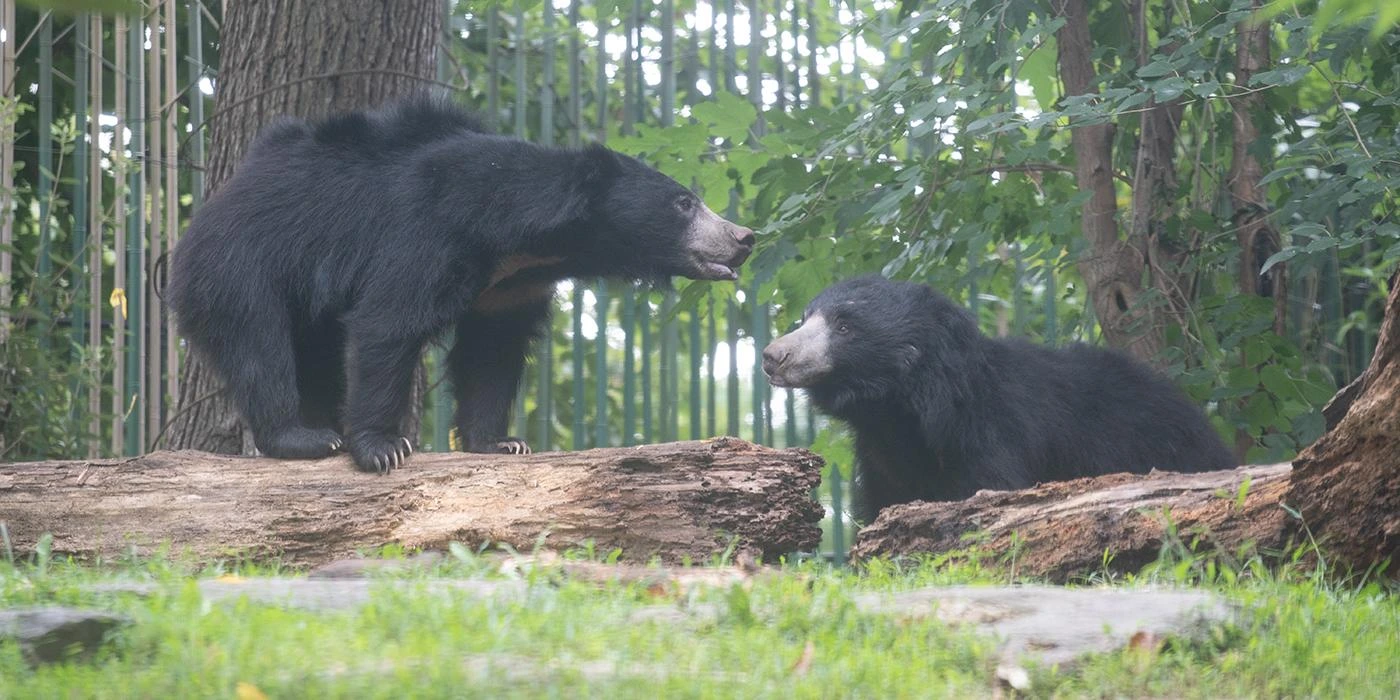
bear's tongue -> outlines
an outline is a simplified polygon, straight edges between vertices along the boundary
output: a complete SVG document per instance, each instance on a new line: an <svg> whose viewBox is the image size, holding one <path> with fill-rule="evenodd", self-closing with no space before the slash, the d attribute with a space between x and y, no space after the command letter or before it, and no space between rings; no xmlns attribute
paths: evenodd
<svg viewBox="0 0 1400 700"><path fill-rule="evenodd" d="M705 262L701 264L701 270L707 275L707 279L718 280L738 280L738 273L730 267L719 263L709 262Z"/></svg>

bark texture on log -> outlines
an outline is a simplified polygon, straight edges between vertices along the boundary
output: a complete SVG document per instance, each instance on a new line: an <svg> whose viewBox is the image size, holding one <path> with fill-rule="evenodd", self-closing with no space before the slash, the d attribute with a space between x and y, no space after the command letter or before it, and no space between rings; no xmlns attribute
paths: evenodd
<svg viewBox="0 0 1400 700"><path fill-rule="evenodd" d="M854 559L922 553L945 553L969 547L968 536L979 532L978 542L993 553L1007 553L1015 545L1017 572L1058 581L1103 570L1108 552L1107 569L1120 573L1135 572L1158 557L1168 525L1162 509L1170 508L1170 521L1184 538L1198 534L1229 551L1248 541L1262 547L1278 546L1286 535L1286 513L1278 504L1288 490L1289 464L1278 464L1190 474L1155 472L1146 475L1120 474L1051 483L1020 491L983 491L961 502L916 502L885 508L875 522L860 532L851 553ZM1251 480L1243 504L1236 505L1236 497L1245 478Z"/></svg>
<svg viewBox="0 0 1400 700"><path fill-rule="evenodd" d="M1395 576L1400 563L1400 284L1400 273L1393 277L1375 352L1364 374L1335 397L1329 407L1342 414L1332 429L1295 459L1288 501L1298 507L1311 534L1322 539L1323 553L1337 556L1349 565L1361 570L1390 559L1390 575Z"/></svg>
<svg viewBox="0 0 1400 700"><path fill-rule="evenodd" d="M410 547L442 547L451 542L508 544L519 550L571 548L592 541L599 552L621 547L625 559L706 562L735 542L736 552L773 558L819 545L822 508L810 495L820 480L821 458L804 449L775 450L728 437L714 440L519 456L431 453L414 455L407 466L384 477L357 472L345 456L319 461L289 461L217 455L192 451L160 452L126 460L41 462L0 465L0 515L19 554L31 552L42 533L52 534L54 552L88 558L150 553L164 543L203 558L228 555L275 556L298 565L322 564L354 554L356 550L394 543Z"/></svg>

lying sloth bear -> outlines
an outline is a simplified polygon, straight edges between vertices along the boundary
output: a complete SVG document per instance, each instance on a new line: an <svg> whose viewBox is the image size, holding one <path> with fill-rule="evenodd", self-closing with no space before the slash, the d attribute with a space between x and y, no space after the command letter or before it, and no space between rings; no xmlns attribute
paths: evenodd
<svg viewBox="0 0 1400 700"><path fill-rule="evenodd" d="M384 472L402 463L413 448L400 427L409 410L413 376L426 343L453 327L456 335L447 360L458 406L455 425L467 451L526 452L524 441L504 435L532 338L546 328L555 284L565 278L608 276L656 282L677 275L706 280L732 280L753 248L754 232L718 217L691 191L641 161L596 145L580 149L549 148L489 133L477 119L444 101L416 97L372 112L351 112L317 123L288 119L263 130L232 178L199 210L173 255L168 294L181 334L222 379L264 454L282 458L320 458L346 445L359 469Z"/></svg>
<svg viewBox="0 0 1400 700"><path fill-rule="evenodd" d="M1201 412L1166 378L1120 352L1079 344L1060 349L1043 348L1017 339L992 339L981 334L971 313L924 285L867 277L838 283L819 294L807 308L799 328L771 342L763 352L763 368L774 386L802 388L817 408L848 423L854 431L857 462L855 515L868 524L884 506L915 500L962 500L982 489L1006 490L1030 487L1037 483L1117 472L1146 472L1154 468L1187 473L1236 467L1234 458Z"/></svg>

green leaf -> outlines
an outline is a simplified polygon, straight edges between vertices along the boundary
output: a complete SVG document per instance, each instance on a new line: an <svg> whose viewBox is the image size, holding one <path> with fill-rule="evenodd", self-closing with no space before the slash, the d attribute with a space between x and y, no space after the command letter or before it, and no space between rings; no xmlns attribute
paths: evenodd
<svg viewBox="0 0 1400 700"><path fill-rule="evenodd" d="M1260 380L1266 390L1275 396L1281 398L1303 398L1295 380L1280 366L1271 364L1260 368Z"/></svg>
<svg viewBox="0 0 1400 700"><path fill-rule="evenodd" d="M714 99L694 106L692 113L696 120L709 126L712 134L733 142L742 142L747 138L750 128L755 122L757 114L752 104L744 98L729 92L719 92Z"/></svg>

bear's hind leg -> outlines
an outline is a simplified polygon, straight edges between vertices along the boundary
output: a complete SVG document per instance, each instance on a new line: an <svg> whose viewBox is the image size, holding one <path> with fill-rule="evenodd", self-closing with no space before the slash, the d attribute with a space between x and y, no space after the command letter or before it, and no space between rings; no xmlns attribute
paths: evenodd
<svg viewBox="0 0 1400 700"><path fill-rule="evenodd" d="M319 459L333 454L344 443L339 434L327 428L308 428L299 418L299 393L290 325L286 318L271 319L259 318L259 328L251 323L241 324L241 331L222 335L218 341L219 353L201 353L212 362L253 433L256 447L265 456L284 459Z"/></svg>
<svg viewBox="0 0 1400 700"><path fill-rule="evenodd" d="M518 390L531 343L549 317L550 298L514 308L507 313L490 315L469 312L457 324L455 342L447 360L457 403L456 425L463 450L468 452L522 454L531 452L528 444L520 438L507 435L512 406Z"/></svg>

